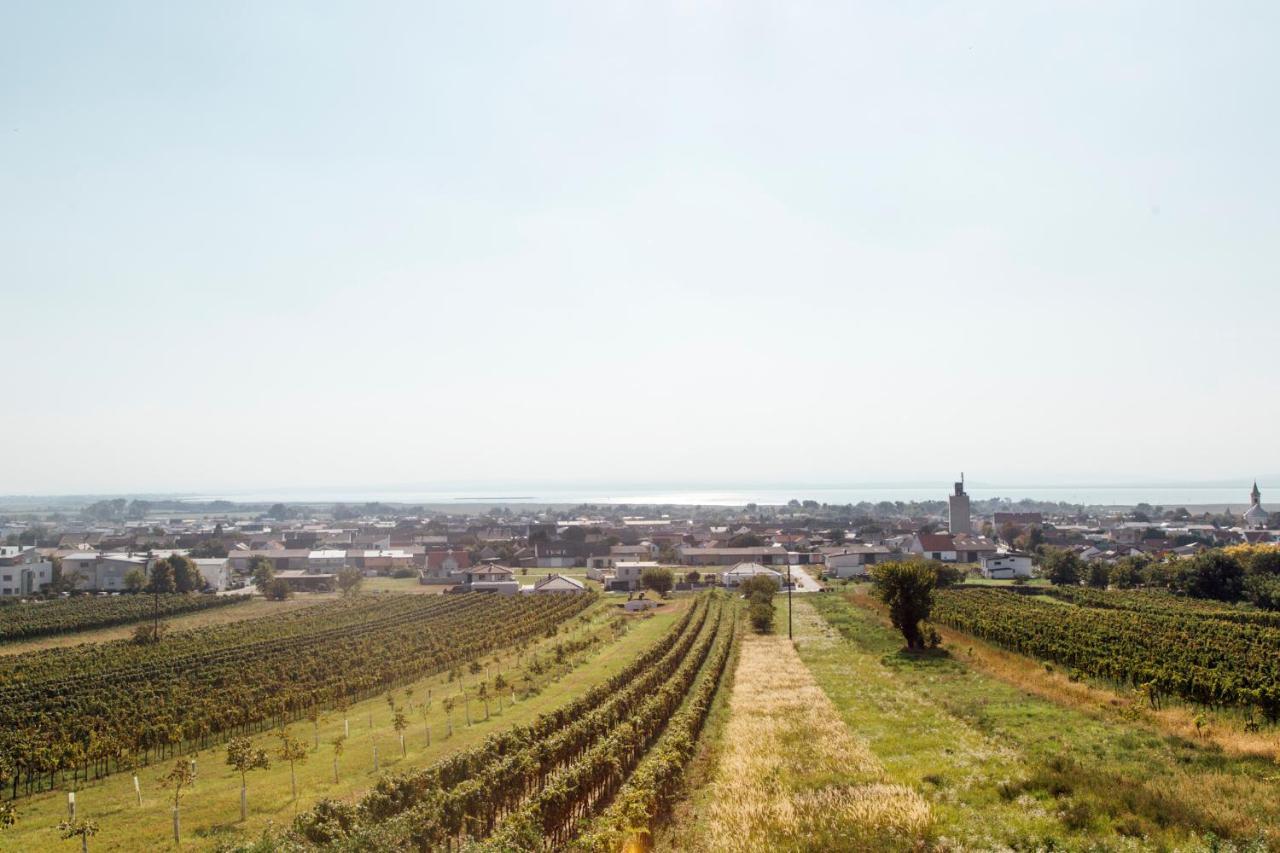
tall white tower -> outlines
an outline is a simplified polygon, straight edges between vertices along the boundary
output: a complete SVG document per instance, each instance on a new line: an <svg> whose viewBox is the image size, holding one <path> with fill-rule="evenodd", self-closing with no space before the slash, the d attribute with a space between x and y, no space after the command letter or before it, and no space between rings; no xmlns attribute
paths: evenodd
<svg viewBox="0 0 1280 853"><path fill-rule="evenodd" d="M970 511L970 500L964 489L964 475L962 471L961 480L954 484L954 494L948 497L949 509L949 529L952 534L972 534L972 529Z"/></svg>

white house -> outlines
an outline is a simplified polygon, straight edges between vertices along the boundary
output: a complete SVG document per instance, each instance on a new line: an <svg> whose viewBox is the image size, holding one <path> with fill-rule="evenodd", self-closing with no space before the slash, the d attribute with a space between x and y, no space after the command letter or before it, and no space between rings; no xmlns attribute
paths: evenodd
<svg viewBox="0 0 1280 853"><path fill-rule="evenodd" d="M230 570L228 560L224 558L199 558L192 560L196 567L207 588L216 591L224 591L230 588Z"/></svg>
<svg viewBox="0 0 1280 853"><path fill-rule="evenodd" d="M870 566L886 561L892 552L889 548L881 545L851 544L833 548L823 549L824 559L827 574L839 578L864 577L868 575Z"/></svg>
<svg viewBox="0 0 1280 853"><path fill-rule="evenodd" d="M645 569L658 567L659 563L652 561L625 561L615 563L614 570L614 578L610 585L610 589L618 589L635 590L639 588L641 575Z"/></svg>
<svg viewBox="0 0 1280 853"><path fill-rule="evenodd" d="M11 596L30 595L41 591L41 587L53 583L52 571L53 565L51 561L40 560L38 553L33 546L0 546L0 596Z"/></svg>
<svg viewBox="0 0 1280 853"><path fill-rule="evenodd" d="M581 592L585 590L585 584L575 579L556 574L550 574L534 583L532 593L570 593Z"/></svg>
<svg viewBox="0 0 1280 853"><path fill-rule="evenodd" d="M727 587L735 587L752 577L763 576L773 579L780 590L785 587L785 579L781 573L757 563L739 563L721 574L722 584Z"/></svg>
<svg viewBox="0 0 1280 853"><path fill-rule="evenodd" d="M996 579L1029 578L1032 576L1033 560L1030 555L1018 552L1005 552L982 556L980 562L982 575L987 578Z"/></svg>

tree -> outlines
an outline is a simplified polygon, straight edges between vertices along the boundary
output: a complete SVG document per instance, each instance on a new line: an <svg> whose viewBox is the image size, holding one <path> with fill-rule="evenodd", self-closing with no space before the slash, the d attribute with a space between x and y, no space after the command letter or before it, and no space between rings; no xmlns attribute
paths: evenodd
<svg viewBox="0 0 1280 853"><path fill-rule="evenodd" d="M442 706L446 713L447 719L447 736L451 737L453 732L452 727L452 711L457 701L452 697L446 697L442 702Z"/></svg>
<svg viewBox="0 0 1280 853"><path fill-rule="evenodd" d="M172 566L168 560L158 560L151 570L150 579L147 591L156 594L173 593L176 589L176 583Z"/></svg>
<svg viewBox="0 0 1280 853"><path fill-rule="evenodd" d="M338 772L339 764L339 759L343 753L345 747L346 735L338 735L330 741L334 751L333 761L334 781L336 785L339 780Z"/></svg>
<svg viewBox="0 0 1280 853"><path fill-rule="evenodd" d="M393 706L393 727L398 735L403 758L406 754L404 736L404 732L408 726L408 721L404 709Z"/></svg>
<svg viewBox="0 0 1280 853"><path fill-rule="evenodd" d="M358 593L362 585L364 578L363 573L358 569L354 567L345 567L339 571L337 579L337 584L343 595L349 596Z"/></svg>
<svg viewBox="0 0 1280 853"><path fill-rule="evenodd" d="M728 547L735 548L748 548L763 547L763 542L757 535L750 533L743 533L730 538L728 542Z"/></svg>
<svg viewBox="0 0 1280 853"><path fill-rule="evenodd" d="M196 776L195 771L189 759L183 758L177 760L172 769L159 780L159 787L166 789L173 788L173 826L175 844L181 844L180 827L180 804L186 790L194 783Z"/></svg>
<svg viewBox="0 0 1280 853"><path fill-rule="evenodd" d="M292 799L297 800L296 771L296 763L305 763L308 756L308 751L305 742L293 736L288 727L279 731L278 736L280 743L276 753L279 760L288 762L290 766Z"/></svg>
<svg viewBox="0 0 1280 853"><path fill-rule="evenodd" d="M292 590L288 582L283 578L274 578L266 585L265 595L268 599L276 601L282 601L288 599L292 594Z"/></svg>
<svg viewBox="0 0 1280 853"><path fill-rule="evenodd" d="M843 528L837 527L829 530L826 534L826 538L830 541L836 544L844 543L847 533Z"/></svg>
<svg viewBox="0 0 1280 853"><path fill-rule="evenodd" d="M59 823L57 827L63 840L80 838L82 853L88 853L88 839L98 833L99 825L94 821L87 819L65 820Z"/></svg>
<svg viewBox="0 0 1280 853"><path fill-rule="evenodd" d="M247 737L239 736L233 738L228 742L226 764L240 774L242 780L240 802L240 818L243 823L247 818L247 773L253 770L269 768L269 759L265 750L254 747L252 741Z"/></svg>
<svg viewBox="0 0 1280 853"><path fill-rule="evenodd" d="M203 588L204 582L195 565L190 559L182 555L175 554L167 558L173 572L176 592L189 593Z"/></svg>
<svg viewBox="0 0 1280 853"><path fill-rule="evenodd" d="M648 567L641 572L640 582L643 588L652 590L663 596L670 592L674 584L674 575L670 569L659 567Z"/></svg>
<svg viewBox="0 0 1280 853"><path fill-rule="evenodd" d="M1105 589L1108 585L1110 578L1110 570L1106 563L1099 560L1094 560L1087 563L1086 583L1093 588Z"/></svg>
<svg viewBox="0 0 1280 853"><path fill-rule="evenodd" d="M876 594L888 606L892 623L903 635L909 650L925 649L925 640L919 623L929 618L933 602L933 594L937 580L935 568L929 562L921 561L906 562L888 562L871 567L870 572Z"/></svg>
<svg viewBox="0 0 1280 853"><path fill-rule="evenodd" d="M1108 578L1109 585L1118 589L1129 589L1143 583L1146 560L1132 556L1127 556L1117 560L1109 569Z"/></svg>
<svg viewBox="0 0 1280 853"><path fill-rule="evenodd" d="M1040 574L1055 585L1077 585L1081 578L1083 563L1075 553L1065 549L1055 548L1046 548L1042 554L1040 564Z"/></svg>
<svg viewBox="0 0 1280 853"><path fill-rule="evenodd" d="M1220 550L1212 550L1203 552L1195 557L1181 574L1183 590L1191 596L1229 601L1238 601L1242 596L1244 585L1244 572L1239 560Z"/></svg>
<svg viewBox="0 0 1280 853"><path fill-rule="evenodd" d="M761 634L771 632L773 628L774 610L772 599L778 588L778 584L769 575L755 575L742 582L739 587L748 600L748 618L754 630Z"/></svg>
<svg viewBox="0 0 1280 853"><path fill-rule="evenodd" d="M221 525L215 531L215 538L203 540L190 550L190 555L194 558L226 558L229 552L224 542L220 539L221 533Z"/></svg>
<svg viewBox="0 0 1280 853"><path fill-rule="evenodd" d="M695 570L691 570L685 575L686 582L690 584L697 584L701 578L701 576L699 572Z"/></svg>
<svg viewBox="0 0 1280 853"><path fill-rule="evenodd" d="M261 594L266 595L269 587L274 578L274 571L271 561L262 555L257 555L251 561L248 567L253 584Z"/></svg>
<svg viewBox="0 0 1280 853"><path fill-rule="evenodd" d="M147 584L147 577L145 572L139 568L135 567L128 570L123 579L126 590L132 593L138 593L142 591Z"/></svg>

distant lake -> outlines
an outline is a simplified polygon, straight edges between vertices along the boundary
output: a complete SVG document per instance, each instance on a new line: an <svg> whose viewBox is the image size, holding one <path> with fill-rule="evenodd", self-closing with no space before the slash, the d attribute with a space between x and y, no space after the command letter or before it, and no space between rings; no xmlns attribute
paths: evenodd
<svg viewBox="0 0 1280 853"><path fill-rule="evenodd" d="M367 489L266 490L192 496L189 501L225 500L244 503L304 502L319 503L353 503L380 502L410 504L620 504L740 506L750 503L779 506L793 499L840 505L864 502L944 500L949 493L949 483L935 486L776 487L694 488L648 488L566 487L560 488L423 490ZM997 498L1024 499L1091 505L1133 505L1144 502L1156 506L1247 506L1251 482L1232 487L1184 485L1076 486L967 486L967 491L974 500ZM1266 489L1263 485L1263 501L1266 505Z"/></svg>

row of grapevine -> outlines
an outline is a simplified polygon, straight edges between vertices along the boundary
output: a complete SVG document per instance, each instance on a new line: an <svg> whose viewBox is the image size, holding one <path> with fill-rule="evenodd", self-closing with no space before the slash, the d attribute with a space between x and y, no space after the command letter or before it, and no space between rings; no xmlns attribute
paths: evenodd
<svg viewBox="0 0 1280 853"><path fill-rule="evenodd" d="M937 593L932 619L1026 655L1054 661L1087 674L1146 689L1153 697L1174 696L1211 707L1230 706L1257 707L1272 723L1280 719L1280 629L1252 624L1239 624L1182 612L1159 613L1096 607L1073 607L990 589L946 589Z"/></svg>
<svg viewBox="0 0 1280 853"><path fill-rule="evenodd" d="M248 596L187 593L159 595L114 595L110 596L82 595L61 599L17 603L0 609L0 643L129 624L148 620L156 616L165 617L243 603L249 600Z"/></svg>
<svg viewBox="0 0 1280 853"><path fill-rule="evenodd" d="M618 791L638 762L650 749L689 694L697 676L716 646L727 656L729 634L733 631L732 618L724 620L722 608L704 632L693 652L682 660L678 669L629 716L596 741L580 758L564 766L544 781L536 793L517 811L507 816L492 835L487 846L495 851L562 849L577 835L579 827Z"/></svg>
<svg viewBox="0 0 1280 853"><path fill-rule="evenodd" d="M477 596L367 596L275 617L180 633L170 642L147 646L119 642L37 652L0 661L0 765L12 768L11 795L54 786L59 773L97 777L129 765L161 759L229 737L283 725L315 709L337 707L545 634L595 600L593 595Z"/></svg>
<svg viewBox="0 0 1280 853"><path fill-rule="evenodd" d="M1221 621L1280 628L1280 612L1260 610L1247 605L1235 605L1215 600L1190 598L1161 590L1105 590L1081 587L1059 586L1046 591L1054 597L1081 606L1125 610L1162 615L1174 614L1215 619Z"/></svg>
<svg viewBox="0 0 1280 853"><path fill-rule="evenodd" d="M377 849L432 849L449 847L456 840L488 837L506 817L514 821L551 789L564 790L563 776L625 732L630 734L631 762L639 758L689 692L690 684L715 644L732 627L733 618L725 618L721 598L703 597L661 638L622 671L575 700L527 725L491 737L483 744L450 757L426 769L385 778L356 805L326 801L295 821L291 841L301 846L325 845ZM592 805L614 788L596 785ZM581 817L589 813L581 803L574 809Z"/></svg>
<svg viewBox="0 0 1280 853"><path fill-rule="evenodd" d="M735 639L736 624L731 622L727 636L721 639L685 704L671 720L659 741L644 757L631 776L615 795L607 810L593 822L589 831L578 838L573 847L578 850L608 853L628 848L628 842L638 837L648 838L653 820L660 815L667 814L678 797L685 767L694 754L698 737L709 713L728 663Z"/></svg>

